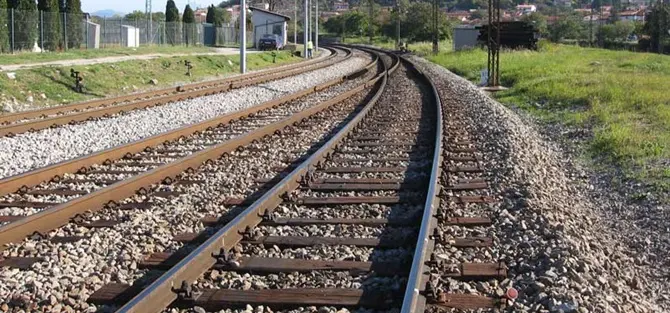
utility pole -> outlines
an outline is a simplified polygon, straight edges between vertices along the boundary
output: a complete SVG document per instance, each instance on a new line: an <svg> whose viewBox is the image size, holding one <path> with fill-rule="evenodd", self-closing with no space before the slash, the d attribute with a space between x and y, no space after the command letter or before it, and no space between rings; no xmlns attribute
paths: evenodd
<svg viewBox="0 0 670 313"><path fill-rule="evenodd" d="M594 1L592 1L591 4L590 8L591 10L589 18L589 46L593 46L593 17L594 11L593 9L594 5Z"/></svg>
<svg viewBox="0 0 670 313"><path fill-rule="evenodd" d="M500 0L488 0L488 27L487 31L488 43L488 60L487 64L488 76L487 87L495 87L499 86L499 65L500 43L500 22L501 18L500 13Z"/></svg>
<svg viewBox="0 0 670 313"><path fill-rule="evenodd" d="M315 48L314 52L318 51L319 43L318 45L319 39L319 21L318 4L319 0L314 0L315 2L315 19L314 17L315 23L315 42L314 40Z"/></svg>
<svg viewBox="0 0 670 313"><path fill-rule="evenodd" d="M149 44L153 43L152 18L152 0L146 0L146 4L145 5L146 9L146 14L148 18L147 33L147 44Z"/></svg>
<svg viewBox="0 0 670 313"><path fill-rule="evenodd" d="M240 33L241 31L240 38L240 71L242 74L246 73L246 0L240 0Z"/></svg>
<svg viewBox="0 0 670 313"><path fill-rule="evenodd" d="M400 21L401 17L400 0L396 0L396 19L397 17L396 26L396 47L399 48L400 46Z"/></svg>
<svg viewBox="0 0 670 313"><path fill-rule="evenodd" d="M658 28L657 49L659 54L663 54L663 48L662 39L664 30L662 29L663 27L662 23L661 18L664 14L661 13L663 9L661 4L661 0L657 0L657 18Z"/></svg>
<svg viewBox="0 0 670 313"><path fill-rule="evenodd" d="M438 0L433 0L433 54L437 54L440 50L438 42L439 42L438 28L439 8L440 7L437 1Z"/></svg>
<svg viewBox="0 0 670 313"><path fill-rule="evenodd" d="M297 0L294 0L294 44L297 44L297 8L298 10L297 4Z"/></svg>
<svg viewBox="0 0 670 313"><path fill-rule="evenodd" d="M312 15L311 8L311 0L308 0L307 7L306 6L307 15L306 20L307 18L306 31L308 35L308 41L312 39L312 31L311 29L312 27L310 19ZM307 42L304 43L307 44Z"/></svg>
<svg viewBox="0 0 670 313"><path fill-rule="evenodd" d="M309 21L308 15L309 9L309 0L304 0L304 10L303 29L304 27L303 35L304 39L303 50L303 57L305 58L309 57L307 55L308 31L308 27Z"/></svg>
<svg viewBox="0 0 670 313"><path fill-rule="evenodd" d="M368 0L369 8L369 19L368 24L369 22L368 30L369 40L369 44L372 45L373 43L373 18L373 0Z"/></svg>

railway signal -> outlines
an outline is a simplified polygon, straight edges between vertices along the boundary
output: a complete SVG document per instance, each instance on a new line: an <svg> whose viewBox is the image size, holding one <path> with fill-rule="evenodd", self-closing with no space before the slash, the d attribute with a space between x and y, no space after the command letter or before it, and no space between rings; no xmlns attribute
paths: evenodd
<svg viewBox="0 0 670 313"><path fill-rule="evenodd" d="M184 62L187 69L187 71L186 75L190 77L191 76L192 76L191 70L193 67L191 61L187 60L184 61Z"/></svg>
<svg viewBox="0 0 670 313"><path fill-rule="evenodd" d="M71 68L71 74L70 76L75 79L75 85L73 89L77 92L80 93L84 92L83 91L83 82L82 84L83 79L80 75L80 72L75 70Z"/></svg>

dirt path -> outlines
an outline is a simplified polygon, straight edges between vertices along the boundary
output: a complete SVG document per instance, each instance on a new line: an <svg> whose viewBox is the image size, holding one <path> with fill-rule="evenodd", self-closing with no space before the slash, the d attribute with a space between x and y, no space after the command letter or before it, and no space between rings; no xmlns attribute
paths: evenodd
<svg viewBox="0 0 670 313"><path fill-rule="evenodd" d="M232 55L240 53L238 48L214 48L215 52L197 53L188 53L166 54L159 53L155 54L134 55L106 57L87 59L77 59L53 61L36 63L5 65L0 65L0 71L8 72L33 68L52 66L76 66L107 63L114 63L132 60L147 60L164 57L189 56L216 55ZM259 53L256 50L248 49L247 53Z"/></svg>

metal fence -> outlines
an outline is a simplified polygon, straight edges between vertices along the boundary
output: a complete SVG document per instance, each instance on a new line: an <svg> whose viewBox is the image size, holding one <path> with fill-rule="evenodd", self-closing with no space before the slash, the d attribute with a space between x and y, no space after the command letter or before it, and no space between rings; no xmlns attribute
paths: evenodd
<svg viewBox="0 0 670 313"><path fill-rule="evenodd" d="M239 28L234 25L227 25L216 27L212 24L151 21L144 19L111 18L54 12L35 11L31 12L8 9L6 14L0 14L0 53L11 53L19 51L58 51L70 49L99 49L119 47L136 47L146 45L205 45L212 46L239 45ZM248 41L253 42L252 32L249 32Z"/></svg>

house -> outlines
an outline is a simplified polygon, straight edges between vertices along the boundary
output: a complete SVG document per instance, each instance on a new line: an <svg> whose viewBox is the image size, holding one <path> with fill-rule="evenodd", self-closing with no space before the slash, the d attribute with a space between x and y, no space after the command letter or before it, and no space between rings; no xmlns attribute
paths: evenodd
<svg viewBox="0 0 670 313"><path fill-rule="evenodd" d="M250 7L252 14L251 19L253 26L253 30L254 46L256 46L261 38L266 34L276 34L283 40L283 44L287 45L287 38L288 22L292 19L285 15L270 11L265 9L254 7Z"/></svg>
<svg viewBox="0 0 670 313"><path fill-rule="evenodd" d="M645 19L645 10L641 9L639 10L623 11L619 13L619 16L620 20L625 21L644 21Z"/></svg>
<svg viewBox="0 0 670 313"><path fill-rule="evenodd" d="M207 9L203 9L199 8L194 11L195 21L197 23L202 23L206 22L207 13Z"/></svg>
<svg viewBox="0 0 670 313"><path fill-rule="evenodd" d="M349 3L347 2L342 1L338 1L334 3L333 8L336 11L342 12L343 11L348 11L349 9Z"/></svg>
<svg viewBox="0 0 670 313"><path fill-rule="evenodd" d="M339 12L329 11L322 11L324 12L319 12L320 16L323 20L324 22L333 17L341 15L340 14Z"/></svg>
<svg viewBox="0 0 670 313"><path fill-rule="evenodd" d="M521 15L529 14L537 11L537 7L534 5L527 5L523 4L525 5L517 5L516 7L516 11L520 13L521 13Z"/></svg>
<svg viewBox="0 0 670 313"><path fill-rule="evenodd" d="M463 22L468 20L471 14L469 11L454 11L450 12L446 12L447 19L456 20Z"/></svg>

